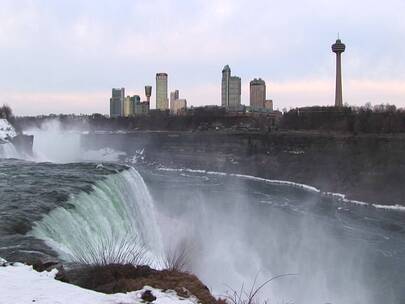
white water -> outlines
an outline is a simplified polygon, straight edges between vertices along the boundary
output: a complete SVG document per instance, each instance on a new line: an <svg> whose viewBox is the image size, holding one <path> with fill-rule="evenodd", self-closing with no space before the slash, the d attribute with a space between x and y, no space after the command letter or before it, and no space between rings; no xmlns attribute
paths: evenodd
<svg viewBox="0 0 405 304"><path fill-rule="evenodd" d="M324 196L333 198L339 201L367 207L373 207L378 209L382 209L394 211L398 211L405 212L405 206L397 204L393 205L384 205L380 204L370 203L354 200L347 199L345 194L328 192L322 192L315 187L301 183L297 183L289 181L277 180L268 179L254 176L230 173L211 171L191 169L187 168L179 168L181 169L173 168L161 167L157 169L163 171L182 172L199 173L203 174L225 176L230 176L262 182L277 185L284 185L292 187L301 189L312 192L319 193Z"/></svg>
<svg viewBox="0 0 405 304"><path fill-rule="evenodd" d="M20 156L19 154L12 143L3 143L5 144L0 144L0 158L20 158Z"/></svg>
<svg viewBox="0 0 405 304"><path fill-rule="evenodd" d="M128 241L136 240L140 244L135 244L139 250L145 251L145 257L151 266L158 268L161 266L161 259L163 251L161 238L155 216L153 201L149 192L141 176L135 169L132 168L121 173L108 176L105 180L97 182L93 187L93 191L89 193L82 192L76 197L72 197L68 203L72 204L73 208L64 208L60 207L52 211L41 220L34 225L30 235L43 240L60 255L63 260L74 263L80 259L84 259L89 261L94 260L94 254L101 255L106 243L113 244L115 248L109 248L111 259L118 253L120 244L124 243L132 248L134 244L127 244Z"/></svg>
<svg viewBox="0 0 405 304"><path fill-rule="evenodd" d="M112 162L119 161L120 157L125 156L126 153L108 148L92 151L84 151L81 147L81 135L88 131L79 129L63 130L61 123L55 119L42 124L40 128L35 128L24 130L25 134L34 136L33 148L34 158L35 161L61 163L66 163L88 161L103 161Z"/></svg>

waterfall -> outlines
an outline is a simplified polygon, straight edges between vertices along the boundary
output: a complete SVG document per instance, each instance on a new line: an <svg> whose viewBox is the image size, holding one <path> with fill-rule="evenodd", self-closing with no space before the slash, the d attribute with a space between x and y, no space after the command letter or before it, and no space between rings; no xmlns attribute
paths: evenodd
<svg viewBox="0 0 405 304"><path fill-rule="evenodd" d="M0 144L0 158L19 158L19 154L12 143L6 142L7 143Z"/></svg>
<svg viewBox="0 0 405 304"><path fill-rule="evenodd" d="M68 262L85 262L91 264L99 264L101 259L103 263L131 263L135 254L138 262L140 257L142 262L156 268L160 268L163 254L162 241L155 216L153 200L141 176L133 167L123 172L111 175L96 183L90 193L82 192L68 201L65 207L59 207L53 210L40 221L35 223L32 230L29 234L44 241L59 254L60 258Z"/></svg>

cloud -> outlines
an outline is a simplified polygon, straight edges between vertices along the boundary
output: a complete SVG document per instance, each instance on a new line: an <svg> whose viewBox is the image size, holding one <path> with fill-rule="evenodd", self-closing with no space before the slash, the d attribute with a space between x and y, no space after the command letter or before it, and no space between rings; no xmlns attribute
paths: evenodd
<svg viewBox="0 0 405 304"><path fill-rule="evenodd" d="M108 89L107 91L93 92L46 92L40 93L36 92L4 91L0 92L0 104L4 103L12 106L13 110L16 115L32 115L70 113L82 114L103 113L107 113L109 110L109 98L105 98L111 93Z"/></svg>
<svg viewBox="0 0 405 304"><path fill-rule="evenodd" d="M405 82L405 63L402 59L405 52L405 21L402 16L405 6L405 1L389 0L385 2L370 0L332 2L325 0L282 1L266 0L249 1L245 0L149 0L101 0L21 1L3 0L0 15L0 65L3 71L0 75L0 92L30 92L47 95L58 94L62 95L93 94L81 92L107 92L101 102L108 100L111 87L124 86L129 91L140 94L145 84L154 84L155 72L165 71L169 73L170 89L179 88L191 104L220 103L219 95L214 92L213 86L219 87L222 67L229 63L234 74L242 77L244 88L243 101L248 102L247 90L249 79L262 76L274 90L274 96L270 88L269 93L280 105L308 105L317 102L329 103L333 98L334 59L330 46L339 31L347 47L343 59L346 97L353 103L361 103L365 100L389 100L402 103L402 90L396 90L396 83ZM19 103L34 104L29 95L25 99L16 99L14 108L28 108ZM88 104L78 103L74 112L88 112ZM72 102L65 104L61 100L59 109L71 109ZM56 111L52 103L43 107L44 111ZM108 106L95 106L94 111L108 111ZM364 84L369 81L377 86L365 89ZM329 83L321 88L321 82Z"/></svg>

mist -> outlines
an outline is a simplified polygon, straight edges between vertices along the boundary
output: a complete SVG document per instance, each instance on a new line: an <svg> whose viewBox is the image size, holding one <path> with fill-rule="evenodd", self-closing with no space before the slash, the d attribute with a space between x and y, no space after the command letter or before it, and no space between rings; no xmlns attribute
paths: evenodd
<svg viewBox="0 0 405 304"><path fill-rule="evenodd" d="M362 223L362 218L372 217L366 208L341 206L332 200L323 200L319 194L287 186L276 186L261 182L254 182L242 178L200 173L166 172L140 164L135 166L144 178L153 199L162 246L166 252L178 246L187 246L188 259L187 270L197 275L212 291L215 296L223 297L241 289L249 290L254 283L257 288L262 282L279 275L289 275L273 281L260 291L258 299L270 303L367 303L395 302L396 294L379 283L390 284L383 280L386 274L380 275L376 266L380 263L379 244L385 236ZM78 162L123 162L132 167L130 160L136 153L131 154L110 148L87 150L83 148L81 135L90 133L83 128L64 130L59 121L55 120L34 129L24 130L26 134L34 135L34 161L59 163Z"/></svg>
<svg viewBox="0 0 405 304"><path fill-rule="evenodd" d="M73 126L68 129L64 128L63 124L59 120L55 119L42 123L40 127L30 128L24 130L24 133L28 135L34 135L33 152L33 160L43 162L63 163L89 161L109 161L111 162L118 161L121 157L126 155L126 153L106 148L95 150L85 150L82 148L81 137L82 134L88 134L90 130L81 126Z"/></svg>

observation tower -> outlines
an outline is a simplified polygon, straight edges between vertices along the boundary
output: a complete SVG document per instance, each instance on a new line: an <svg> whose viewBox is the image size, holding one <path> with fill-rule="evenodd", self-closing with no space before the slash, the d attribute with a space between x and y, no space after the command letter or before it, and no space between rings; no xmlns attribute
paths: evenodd
<svg viewBox="0 0 405 304"><path fill-rule="evenodd" d="M341 55L345 50L345 44L343 44L339 38L336 41L336 43L332 45L332 51L337 54L336 55L336 81L335 102L335 106L338 107L342 107L343 105L342 90L342 82L341 61Z"/></svg>

